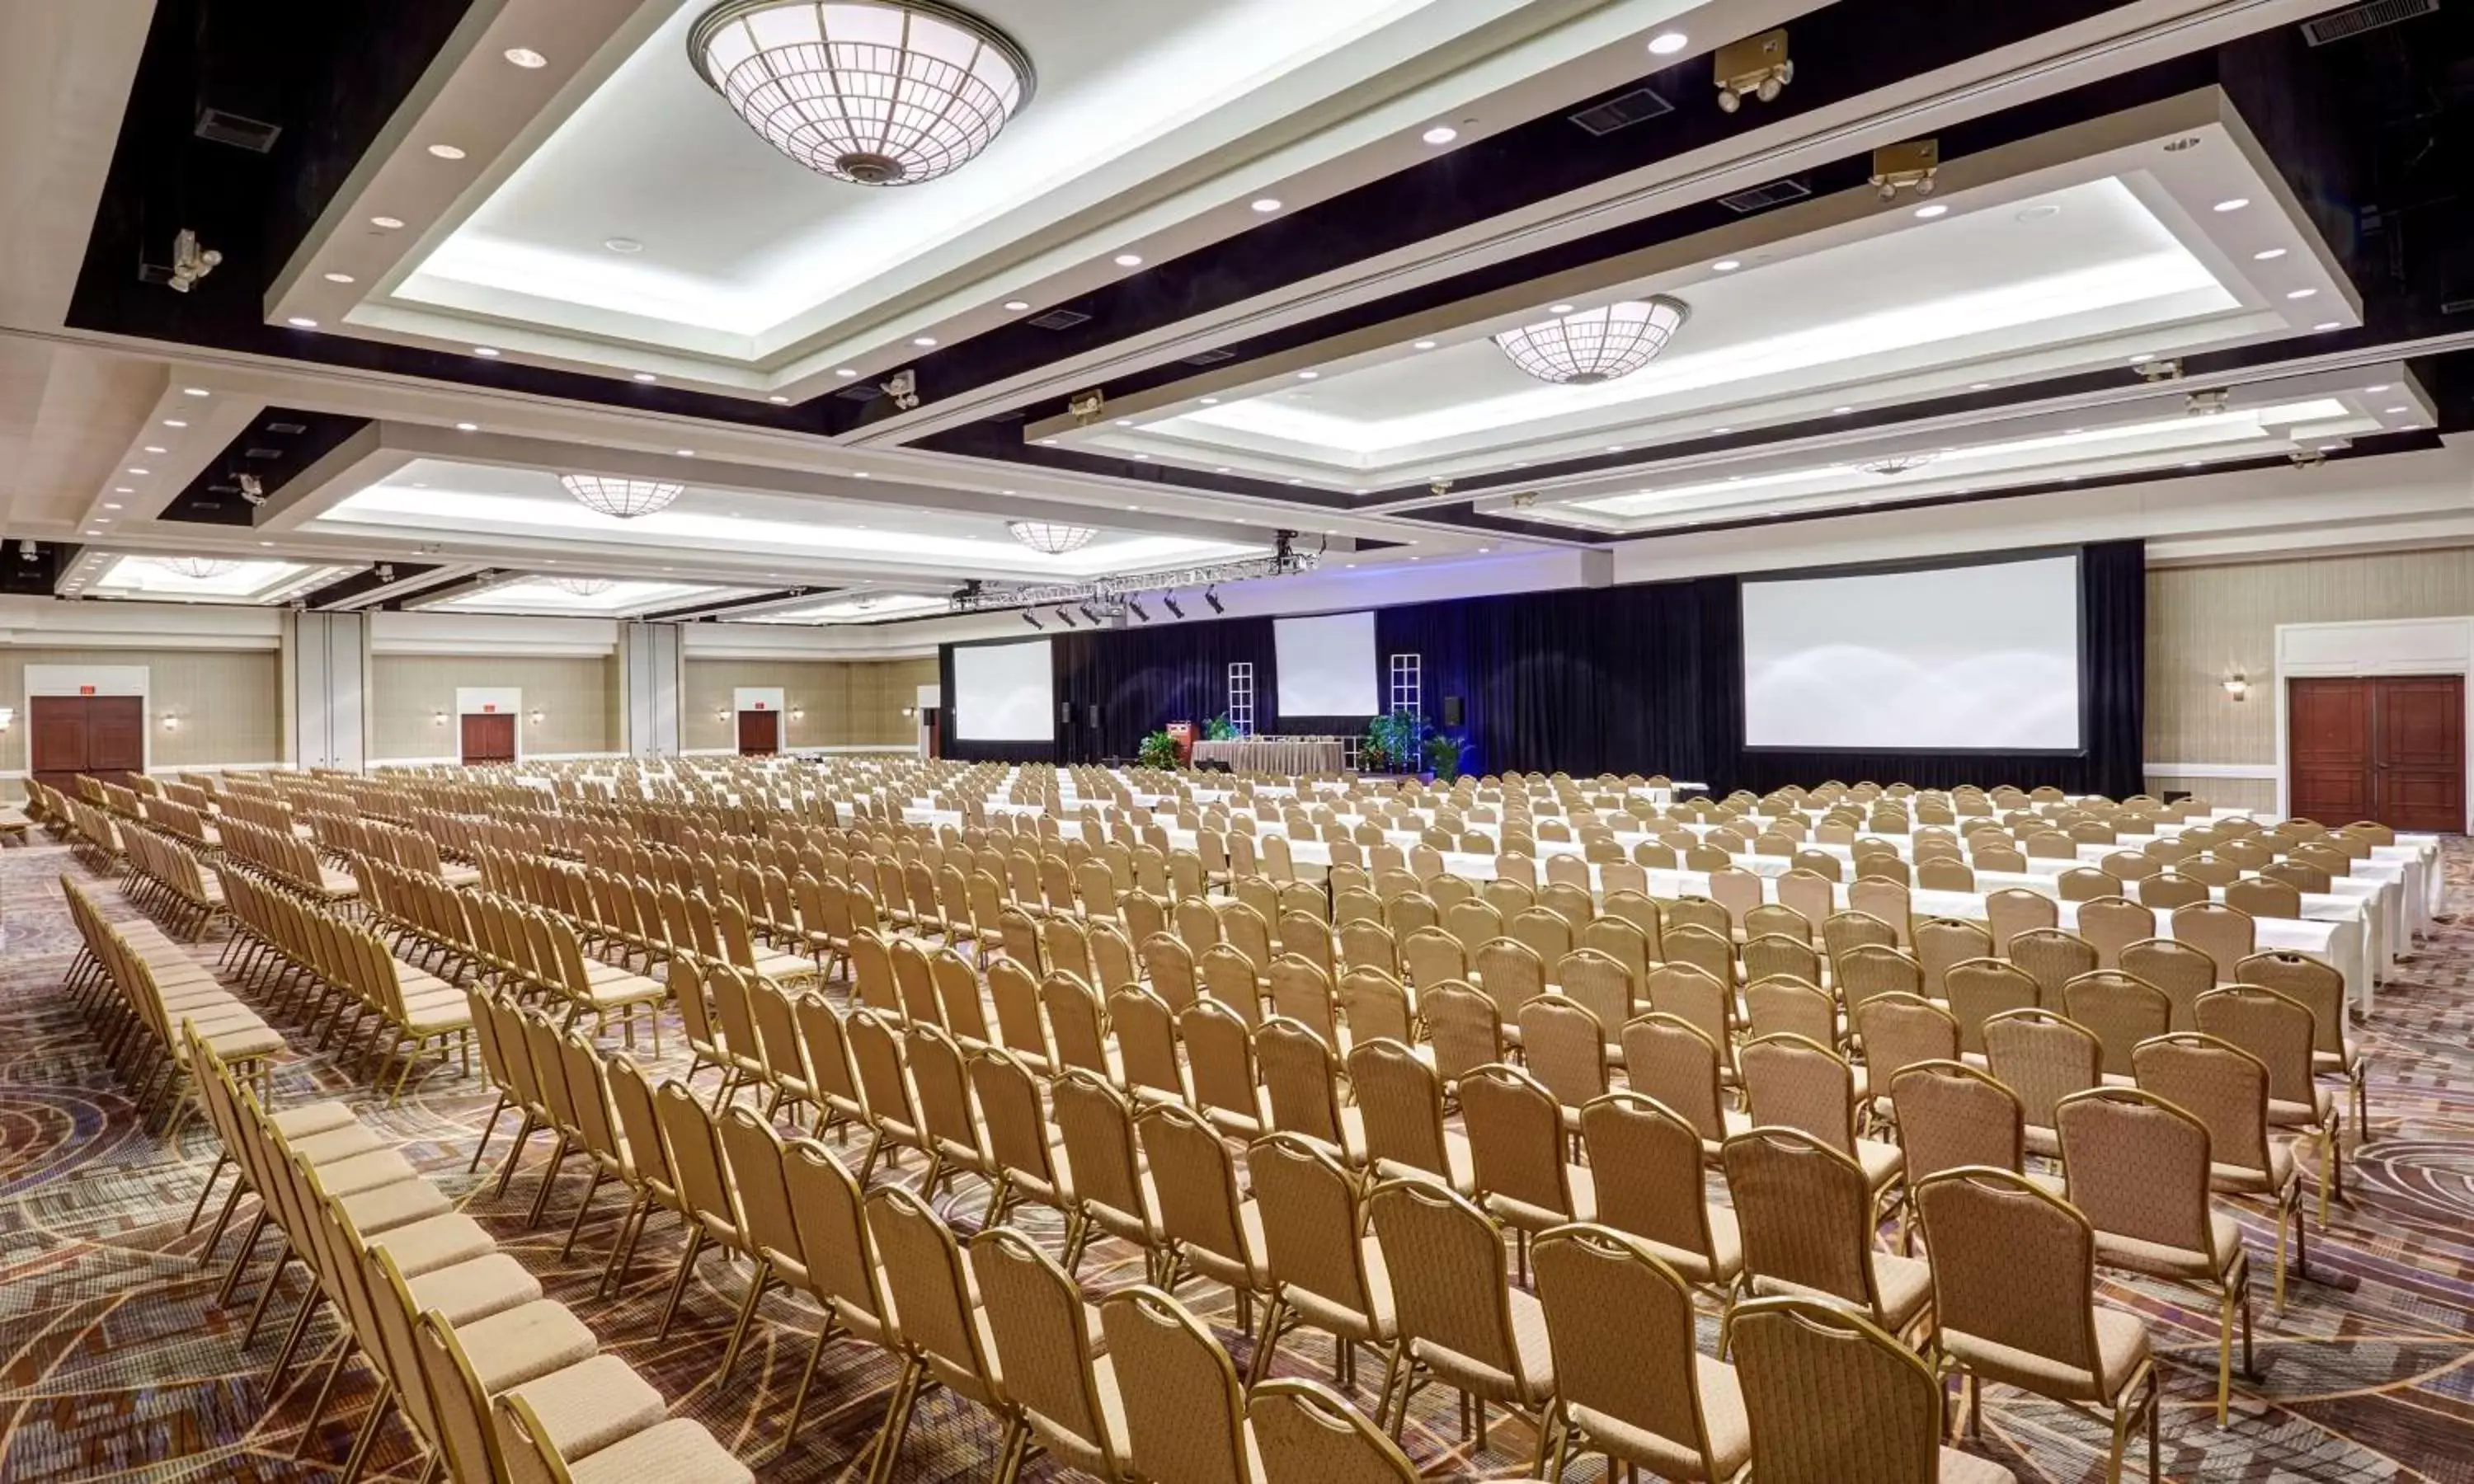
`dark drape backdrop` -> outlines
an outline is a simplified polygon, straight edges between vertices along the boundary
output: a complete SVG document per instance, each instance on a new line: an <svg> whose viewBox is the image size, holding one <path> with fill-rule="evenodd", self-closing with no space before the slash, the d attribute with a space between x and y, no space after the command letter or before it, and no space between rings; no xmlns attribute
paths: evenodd
<svg viewBox="0 0 2474 1484"><path fill-rule="evenodd" d="M2069 755L1966 753L1749 752L1743 746L1740 581L1733 576L1456 600L1376 610L1378 662L1386 676L1394 654L1420 655L1424 714L1441 727L1448 698L1460 700L1466 768L1662 773L1725 790L1846 779L2044 784L2120 797L2142 787L2146 639L2144 545L2127 540L2084 546L2081 560L2083 753ZM1143 734L1172 720L1203 721L1227 709L1227 664L1249 659L1255 666L1257 731L1309 733L1362 730L1366 718L1281 717L1271 618L1244 618L1055 635L1054 654L1057 699L1072 709L1055 746L948 742L947 756L1080 762L1133 755ZM945 695L952 696L950 646L943 651Z"/></svg>

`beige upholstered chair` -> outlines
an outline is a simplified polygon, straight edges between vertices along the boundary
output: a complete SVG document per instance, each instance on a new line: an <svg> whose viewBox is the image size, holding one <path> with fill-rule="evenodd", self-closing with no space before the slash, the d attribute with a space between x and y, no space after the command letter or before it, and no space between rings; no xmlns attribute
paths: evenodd
<svg viewBox="0 0 2474 1484"><path fill-rule="evenodd" d="M1257 1383L1248 1400L1247 1414L1259 1460L1261 1484L1418 1484L1419 1472L1395 1443L1331 1388L1305 1378L1284 1377Z"/></svg>
<svg viewBox="0 0 2474 1484"><path fill-rule="evenodd" d="M2274 950L2255 954L2237 965L2237 980L2277 991L2306 1007L2314 1017L2313 1065L2317 1076L2341 1078L2350 1089L2358 1138L2368 1137L2366 1059L2348 1032L2345 988L2341 974L2330 965L2292 951Z"/></svg>
<svg viewBox="0 0 2474 1484"><path fill-rule="evenodd" d="M1925 1262L1875 1250L1876 1206L1866 1174L1854 1159L1799 1130L1758 1126L1726 1140L1722 1160L1743 1240L1745 1272L1754 1294L1820 1293L1856 1304L1882 1328L1903 1335L1921 1327L1930 1308L1930 1277Z"/></svg>
<svg viewBox="0 0 2474 1484"><path fill-rule="evenodd" d="M1234 1161L1223 1137L1199 1114L1181 1105L1167 1102L1145 1109L1137 1119L1137 1134L1153 1190L1156 1239L1164 1248L1160 1269L1170 1280L1184 1272L1228 1285L1234 1295L1239 1328L1251 1330L1254 1297L1272 1292L1259 1213L1239 1193Z"/></svg>
<svg viewBox="0 0 2474 1484"><path fill-rule="evenodd" d="M2156 920L2154 910L2118 895L2106 895L2079 903L2076 919L2076 930L2098 951L2097 968L2109 969L2121 968L2121 953L2129 945L2155 936Z"/></svg>
<svg viewBox="0 0 2474 1484"><path fill-rule="evenodd" d="M1923 968L1912 954L1885 944L1856 943L1834 955L1836 989L1852 1011L1876 995L1890 993L1923 994L1926 981ZM1843 921L1847 914L1831 922Z"/></svg>
<svg viewBox="0 0 2474 1484"><path fill-rule="evenodd" d="M1728 1482L1743 1472L1752 1446L1733 1366L1699 1353L1691 1286L1646 1243L1606 1227L1571 1224L1543 1233L1535 1243L1537 1287L1553 1355L1556 1389L1545 1425L1553 1452L1543 1473L1560 1479L1573 1449L1592 1450L1671 1480Z"/></svg>
<svg viewBox="0 0 2474 1484"><path fill-rule="evenodd" d="M1857 1113L1868 1100L1855 1069L1831 1049L1798 1035L1764 1036L1747 1042L1739 1053L1747 1105L1755 1127L1791 1128L1818 1139L1860 1165L1877 1205L1890 1206L1904 1164L1897 1144L1858 1137Z"/></svg>
<svg viewBox="0 0 2474 1484"><path fill-rule="evenodd" d="M2256 925L2250 914L2221 903L2202 901L2176 907L2171 914L2171 937L2207 954L2216 967L2218 982L2227 982L2237 966L2256 950Z"/></svg>
<svg viewBox="0 0 2474 1484"><path fill-rule="evenodd" d="M2343 1186L2342 1113L2328 1089L2316 1082L2314 1050L2316 1027L2311 1008L2270 988L2234 983L2200 996L2195 1008L2198 1030L2251 1055L2268 1071L2269 1083L2268 1123L2271 1129L2303 1131L2317 1139L2319 1181L2318 1219L2324 1231L2331 1198L2341 1199Z"/></svg>
<svg viewBox="0 0 2474 1484"><path fill-rule="evenodd" d="M2241 1318L2244 1372L2251 1370L2251 1317L2248 1266L2240 1230L2232 1217L2215 1209L2210 1197L2212 1154L2208 1128L2199 1118L2150 1092L2121 1087L2083 1091L2064 1100L2056 1115L2069 1199L2094 1229L2096 1262L2196 1287L2217 1304L2219 1322L2217 1417L2219 1427L2227 1421L2232 1372L2232 1343L2237 1310Z"/></svg>
<svg viewBox="0 0 2474 1484"><path fill-rule="evenodd" d="M1451 1386L1473 1402L1475 1446L1482 1451L1488 1445L1488 1403L1503 1403L1540 1423L1556 1388L1551 1352L1538 1299L1510 1282L1502 1233L1494 1220L1457 1193L1429 1180L1401 1178L1378 1184L1368 1199L1370 1220L1392 1274L1398 1329L1390 1368L1400 1379L1386 1382L1401 1422L1415 1388L1431 1378Z"/></svg>
<svg viewBox="0 0 2474 1484"><path fill-rule="evenodd" d="M995 1477L1009 1482L1019 1469L1030 1431L1021 1412L1000 1390L987 1329L965 1274L960 1249L952 1232L920 1196L902 1185L882 1185L868 1192L865 1201L866 1223L880 1262L892 1311L891 1340L902 1361L888 1413L875 1445L879 1477L888 1477L925 1386L933 1381L954 1396L995 1413L1003 1425Z"/></svg>
<svg viewBox="0 0 2474 1484"><path fill-rule="evenodd" d="M2135 1055L2139 1087L2199 1119L2208 1134L2212 1186L2219 1192L2263 1200L2278 1226L2273 1302L2283 1311L2289 1231L2296 1267L2307 1273L2307 1232L2301 1209L2299 1175L2291 1146L2274 1139L2268 1118L2272 1084L2269 1069L2247 1052L2201 1032L2178 1032L2143 1043Z"/></svg>
<svg viewBox="0 0 2474 1484"><path fill-rule="evenodd" d="M1741 1269L1741 1241L1733 1209L1709 1202L1705 1186L1703 1143L1698 1130L1676 1112L1637 1091L1617 1091L1595 1100L1582 1110L1581 1130L1598 1200L1597 1221L1641 1241L1654 1256L1690 1281L1715 1290L1731 1291Z"/></svg>
<svg viewBox="0 0 2474 1484"><path fill-rule="evenodd" d="M2024 1111L2017 1095L1987 1072L1953 1059L1908 1065L1889 1077L1888 1088L1910 1183L1948 1169L1974 1166L2018 1171L2025 1170L2025 1138Z"/></svg>
<svg viewBox="0 0 2474 1484"><path fill-rule="evenodd" d="M1608 1033L1590 1011L1563 993L1551 993L1529 1000L1519 1011L1519 1040L1527 1070L1564 1107L1566 1125L1576 1131L1578 1108L1608 1090L1610 1060L1607 1053Z"/></svg>
<svg viewBox="0 0 2474 1484"><path fill-rule="evenodd" d="M1259 1484L1239 1376L1227 1353L1193 1315L1157 1287L1139 1285L1113 1293L1100 1309L1109 1355L1117 1375L1131 1472L1141 1479L1194 1484Z"/></svg>
<svg viewBox="0 0 2474 1484"><path fill-rule="evenodd" d="M1595 1190L1589 1171L1565 1161L1566 1115L1552 1091L1519 1068L1497 1065L1475 1068L1460 1079L1458 1089L1464 1130L1469 1145L1480 1204L1488 1213L1515 1231L1516 1250L1525 1257L1526 1239L1537 1233L1572 1220L1595 1220Z"/></svg>
<svg viewBox="0 0 2474 1484"><path fill-rule="evenodd" d="M1884 994L1867 1000L1855 1017L1855 1030L1866 1058L1866 1085L1876 1121L1895 1118L1889 1103L1889 1089L1900 1069L1923 1062L1957 1062L1960 1057L1958 1024L1944 1007L1911 994Z"/></svg>
<svg viewBox="0 0 2474 1484"><path fill-rule="evenodd" d="M1254 1203L1260 1215L1270 1293L1253 1368L1257 1377L1268 1373L1283 1336L1296 1326L1311 1327L1335 1337L1337 1375L1343 1385L1354 1384L1355 1346L1369 1346L1386 1354L1396 1338L1392 1283L1379 1242L1366 1232L1360 1182L1325 1151L1294 1135L1273 1134L1252 1143L1247 1158ZM1377 1399L1376 1415L1389 1411L1389 1394Z"/></svg>
<svg viewBox="0 0 2474 1484"><path fill-rule="evenodd" d="M1404 1044L1379 1039L1354 1046L1346 1062L1363 1123L1366 1152L1375 1173L1384 1177L1419 1176L1443 1181L1465 1195L1475 1191L1473 1170L1467 1139L1445 1128L1443 1081L1436 1069Z"/></svg>
<svg viewBox="0 0 2474 1484"><path fill-rule="evenodd" d="M1921 993L1929 998L1948 998L1945 981L1951 968L1965 962L1995 957L1999 939L1981 923L1957 919L1936 918L1917 923L1913 929L1916 956L1924 978Z"/></svg>
<svg viewBox="0 0 2474 1484"><path fill-rule="evenodd" d="M2106 1077L2126 1082L2133 1076L2132 1054L2138 1043L2171 1030L2171 1004L2162 991L2126 972L2099 969L2075 976L2063 987L2062 1007L2066 1016L2097 1036L2102 1051L2101 1069Z"/></svg>
<svg viewBox="0 0 2474 1484"><path fill-rule="evenodd" d="M1782 1296L1746 1301L1731 1311L1721 1347L1734 1356L1752 1443L1754 1476L1765 1484L2015 1484L2014 1475L1998 1465L1945 1446L1943 1380L1926 1361L1848 1304L1821 1298Z"/></svg>
<svg viewBox="0 0 2474 1484"><path fill-rule="evenodd" d="M1029 1237L1008 1228L991 1226L973 1236L968 1256L998 1370L997 1389L1041 1446L1063 1466L1119 1484L1134 1484L1119 1384L1112 1357L1094 1353L1088 1309L1071 1277Z"/></svg>
<svg viewBox="0 0 2474 1484"><path fill-rule="evenodd" d="M2105 1473L2107 1484L2120 1484L2124 1448L2144 1413L2148 1424L2149 1477L2158 1480L2158 1379L2146 1325L2134 1314L2098 1304L2095 1295L2096 1234L2081 1212L2022 1175L1999 1169L1961 1167L1918 1182L1912 1193L1932 1256L1936 1348L1960 1369L1969 1384L1971 1431L1979 1421L1982 1385L1989 1379L2034 1392L2109 1425L2113 1438Z"/></svg>
<svg viewBox="0 0 2474 1484"><path fill-rule="evenodd" d="M1985 957L1954 966L1945 980L1949 1009L1958 1026L1962 1055L1983 1056L1983 1026L1991 1017L2008 1011L2037 1006L2042 992L2033 977L2015 965Z"/></svg>
<svg viewBox="0 0 2474 1484"><path fill-rule="evenodd" d="M2062 988L2070 979L2098 968L2098 955L2093 945L2076 934L2056 927L2024 930L2011 941L2009 961L2035 980L2039 988L2039 1003L2049 1008L2059 1005Z"/></svg>
<svg viewBox="0 0 2474 1484"><path fill-rule="evenodd" d="M2026 1120L2025 1136L2029 1151L2050 1157L2058 1150L2052 1116L2060 1101L2073 1093L2102 1085L2102 1047L2095 1034L2052 1010L2023 1008L2003 1012L1984 1021L1983 1032L1988 1070L2018 1095Z"/></svg>
<svg viewBox="0 0 2474 1484"><path fill-rule="evenodd" d="M2206 952L2195 946L2169 938L2147 938L2125 945L2120 952L2120 969L2158 988L2167 995L2171 1011L2170 1023L2173 1031L2195 1029L2195 1001L2219 981L2218 967Z"/></svg>
<svg viewBox="0 0 2474 1484"><path fill-rule="evenodd" d="M1665 1011L1655 1011L1634 1020L1624 1028L1629 1091L1659 1101L1693 1128L1701 1141L1703 1161L1715 1164L1724 1138L1752 1126L1748 1116L1724 1106L1722 1052L1707 1032L1692 1021Z"/></svg>

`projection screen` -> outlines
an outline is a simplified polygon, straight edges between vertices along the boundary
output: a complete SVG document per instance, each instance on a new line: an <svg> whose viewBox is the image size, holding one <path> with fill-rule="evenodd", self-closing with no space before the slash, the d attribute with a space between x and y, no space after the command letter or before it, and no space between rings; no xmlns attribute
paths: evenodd
<svg viewBox="0 0 2474 1484"><path fill-rule="evenodd" d="M1374 616L1370 611L1274 621L1278 712L1284 717L1370 717L1381 711Z"/></svg>
<svg viewBox="0 0 2474 1484"><path fill-rule="evenodd" d="M1041 639L1015 643L956 646L953 650L953 735L964 740L1049 742L1055 740L1055 713L1050 640Z"/></svg>
<svg viewBox="0 0 2474 1484"><path fill-rule="evenodd" d="M1746 747L1827 750L1948 750L2075 751L2081 747L2079 559L2074 553L1965 566L1790 579L1748 579L1741 584Z"/></svg>

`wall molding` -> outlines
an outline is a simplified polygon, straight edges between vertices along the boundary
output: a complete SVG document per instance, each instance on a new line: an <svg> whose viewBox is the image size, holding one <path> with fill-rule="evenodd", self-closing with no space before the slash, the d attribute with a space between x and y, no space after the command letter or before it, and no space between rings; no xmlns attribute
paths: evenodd
<svg viewBox="0 0 2474 1484"><path fill-rule="evenodd" d="M2148 763L2144 766L2144 776L2150 778L2202 778L2274 780L2281 775L2275 762L2254 764L2244 763Z"/></svg>

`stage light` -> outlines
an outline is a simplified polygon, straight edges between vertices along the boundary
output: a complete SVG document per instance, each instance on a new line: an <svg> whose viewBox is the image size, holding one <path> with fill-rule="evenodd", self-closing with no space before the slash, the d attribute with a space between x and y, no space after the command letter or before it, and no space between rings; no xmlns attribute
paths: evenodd
<svg viewBox="0 0 2474 1484"><path fill-rule="evenodd" d="M1222 600L1217 596L1216 587L1206 589L1204 593L1205 601L1216 614L1225 614L1225 606Z"/></svg>
<svg viewBox="0 0 2474 1484"><path fill-rule="evenodd" d="M1092 626L1097 627L1100 622L1100 615L1092 604L1084 603L1079 606L1079 610L1082 615Z"/></svg>
<svg viewBox="0 0 2474 1484"><path fill-rule="evenodd" d="M1164 605L1172 616L1181 619L1185 616L1182 608L1177 602L1174 594L1169 594L1163 598Z"/></svg>
<svg viewBox="0 0 2474 1484"><path fill-rule="evenodd" d="M1069 629L1073 628L1073 620L1071 612L1063 607L1056 607L1053 611L1062 627Z"/></svg>
<svg viewBox="0 0 2474 1484"><path fill-rule="evenodd" d="M1021 615L1028 625L1035 630L1043 630L1042 626L1035 614L1027 610Z"/></svg>
<svg viewBox="0 0 2474 1484"><path fill-rule="evenodd" d="M1150 615L1139 603L1129 598L1127 602L1127 607L1138 622L1148 623Z"/></svg>

